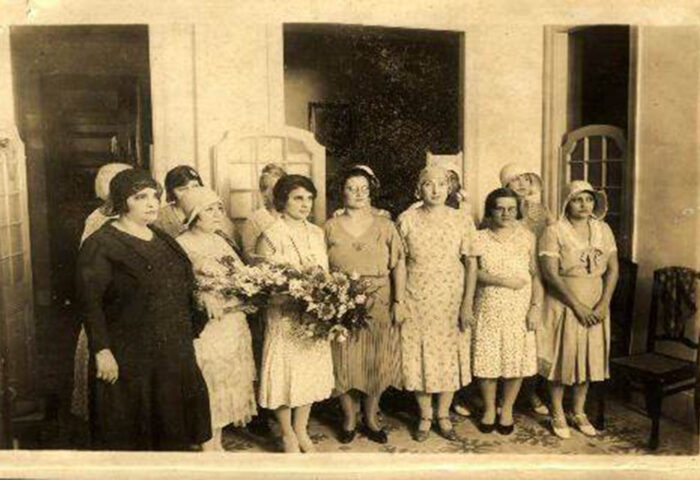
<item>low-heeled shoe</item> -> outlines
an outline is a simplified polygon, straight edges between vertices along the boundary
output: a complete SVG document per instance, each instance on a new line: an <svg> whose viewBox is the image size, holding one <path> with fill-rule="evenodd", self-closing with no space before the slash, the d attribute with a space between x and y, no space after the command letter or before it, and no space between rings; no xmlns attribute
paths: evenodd
<svg viewBox="0 0 700 480"><path fill-rule="evenodd" d="M386 444L388 441L388 436L385 430L381 429L377 431L372 430L368 427L366 427L363 432L366 437L370 440L377 443L382 444Z"/></svg>
<svg viewBox="0 0 700 480"><path fill-rule="evenodd" d="M488 434L493 432L496 428L497 423L490 424L486 424L480 421L479 421L477 425L478 430L482 433Z"/></svg>
<svg viewBox="0 0 700 480"><path fill-rule="evenodd" d="M514 429L514 424L513 424L506 426L501 424L497 424L496 430L497 430L499 434L504 435L509 435L513 433Z"/></svg>
<svg viewBox="0 0 700 480"><path fill-rule="evenodd" d="M341 431L339 435L338 434L338 439L340 443L347 444L353 441L356 435L358 429L354 429L349 431L342 429L341 430Z"/></svg>

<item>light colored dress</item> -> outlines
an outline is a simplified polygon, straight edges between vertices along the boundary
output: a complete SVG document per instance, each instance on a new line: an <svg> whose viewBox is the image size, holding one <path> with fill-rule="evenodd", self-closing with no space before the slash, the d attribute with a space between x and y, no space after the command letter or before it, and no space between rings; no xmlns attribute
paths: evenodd
<svg viewBox="0 0 700 480"><path fill-rule="evenodd" d="M369 327L344 342L332 342L332 348L336 392L343 393L355 389L373 396L380 395L389 385L401 389L401 357L399 329L392 324L391 313L392 300L390 272L403 256L402 242L392 221L383 216L374 216L371 225L357 237L343 228L340 218L329 219L325 225L326 240L330 265L332 269L350 273L356 273L372 283L374 291L370 310Z"/></svg>
<svg viewBox="0 0 700 480"><path fill-rule="evenodd" d="M569 385L590 381L601 381L609 377L610 321L609 311L604 321L590 327L581 325L572 310L547 291L545 298L544 321L537 333L541 336L539 353L539 373L547 379ZM559 258L559 275L580 301L592 309L603 294L603 276L607 269L609 256L616 255L617 249L612 231L605 222L589 219L590 233L588 242L579 238L570 222L565 217L546 228L539 242L539 255Z"/></svg>
<svg viewBox="0 0 700 480"><path fill-rule="evenodd" d="M197 363L207 384L212 422L212 428L221 428L229 424L244 426L256 413L256 403L254 390L255 370L251 341L251 337L245 314L239 310L223 314L220 318L210 319L194 343ZM195 279L204 275L225 276L228 270L219 262L225 255L235 259L236 264L243 266L242 262L223 238L215 234L198 237L187 231L178 237L177 241L186 252L192 263ZM214 291L210 293L199 293L200 297L208 296L210 301L218 302L221 308L235 308L240 303L236 300L225 299Z"/></svg>
<svg viewBox="0 0 700 480"><path fill-rule="evenodd" d="M240 230L240 242L245 260L250 261L255 255L255 249L261 234L270 226L274 223L277 217L265 208L260 208L252 213L242 224Z"/></svg>
<svg viewBox="0 0 700 480"><path fill-rule="evenodd" d="M398 229L405 246L407 267L406 306L409 311L409 317L401 326L402 373L404 389L430 393L455 391L471 382L470 357L470 331L460 332L458 322L459 311L463 299L465 268L461 257L472 255L471 245L475 229L470 217L455 209L445 208L440 215L429 215L423 207L406 210L398 219Z"/></svg>
<svg viewBox="0 0 700 480"><path fill-rule="evenodd" d="M73 388L71 402L71 413L86 421L89 419L88 395L88 376L89 354L88 341L84 326L81 327L76 346L74 360L74 375ZM102 206L96 209L86 218L83 232L80 241L81 246L86 239L100 228L108 221L118 217L105 215Z"/></svg>
<svg viewBox="0 0 700 480"><path fill-rule="evenodd" d="M270 305L265 312L266 328L263 349L259 391L259 405L265 408L274 409L284 406L292 408L305 405L328 398L331 394L334 384L334 378L330 342L301 337L295 325L295 319L300 313L296 308L289 305ZM278 219L263 233L261 238L273 252L268 258L270 262L289 264L297 267L314 264L328 270L328 264L323 229L305 221L305 234L297 233L288 228L284 220Z"/></svg>
<svg viewBox="0 0 700 480"><path fill-rule="evenodd" d="M489 229L478 231L474 243L473 250L479 257L480 269L489 274L505 277L517 277L529 280L528 284L517 291L506 287L479 284L475 296L475 325L473 333L473 375L482 378L517 378L535 375L537 368L535 336L534 331L528 331L526 319L531 300L531 271L536 267L532 264L533 252L536 247L535 235L521 226L516 226L507 238L499 238Z"/></svg>

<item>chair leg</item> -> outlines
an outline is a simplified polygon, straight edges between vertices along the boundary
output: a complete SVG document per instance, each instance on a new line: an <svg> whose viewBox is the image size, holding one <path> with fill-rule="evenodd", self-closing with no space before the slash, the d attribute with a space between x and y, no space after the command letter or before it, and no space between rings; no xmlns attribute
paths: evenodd
<svg viewBox="0 0 700 480"><path fill-rule="evenodd" d="M645 390L645 400L647 412L652 421L651 431L649 439L649 450L655 450L658 448L659 442L660 421L663 397L663 393L659 385L648 385Z"/></svg>

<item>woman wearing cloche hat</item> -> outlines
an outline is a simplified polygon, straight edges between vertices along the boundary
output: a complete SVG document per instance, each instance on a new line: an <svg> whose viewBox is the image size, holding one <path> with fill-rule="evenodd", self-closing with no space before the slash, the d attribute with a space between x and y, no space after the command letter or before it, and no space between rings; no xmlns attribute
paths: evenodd
<svg viewBox="0 0 700 480"><path fill-rule="evenodd" d="M618 277L617 247L611 229L603 220L607 210L607 198L604 192L596 191L588 182L577 180L566 185L560 217L556 223L547 227L539 241L539 255L547 291L544 304L543 321L538 334L542 336L539 342L539 373L549 381L552 404L552 427L555 435L567 439L570 435L562 404L565 385L573 387L573 403L572 422L584 435L593 436L597 433L587 418L584 409L589 382L603 381L609 377L610 314L609 306Z"/></svg>
<svg viewBox="0 0 700 480"><path fill-rule="evenodd" d="M198 300L205 305L209 318L203 330L194 342L197 361L208 386L213 438L202 447L206 450L223 450L221 443L221 429L227 425L244 426L257 413L254 387L255 371L250 332L245 315L238 300L223 297L218 291L197 292ZM226 217L221 199L215 192L205 187L189 189L181 197L179 202L185 216L186 232L176 238L191 260L196 279L205 282L225 279L229 271L223 259L228 256L234 268L244 266L235 246L222 231Z"/></svg>

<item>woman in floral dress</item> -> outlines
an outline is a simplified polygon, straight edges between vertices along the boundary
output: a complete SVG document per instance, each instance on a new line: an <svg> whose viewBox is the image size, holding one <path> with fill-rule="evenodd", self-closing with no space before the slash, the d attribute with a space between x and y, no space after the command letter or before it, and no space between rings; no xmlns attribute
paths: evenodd
<svg viewBox="0 0 700 480"><path fill-rule="evenodd" d="M480 379L480 387L484 403L484 411L479 427L482 432L489 433L496 427L500 434L508 435L514 430L513 405L517 397L523 377L534 375L537 369L536 348L534 333L540 315L542 300L542 290L537 265L535 236L517 223L518 213L518 198L514 192L504 187L490 192L485 203L485 215L489 228L477 232L473 247L479 262L478 285L475 300L475 325L473 329L473 374ZM496 403L497 383L499 378L503 379L503 398L500 419L496 425Z"/></svg>
<svg viewBox="0 0 700 480"><path fill-rule="evenodd" d="M405 245L407 275L404 305L398 304L401 311L398 317L403 319L401 330L402 367L404 388L415 392L421 416L415 436L417 441L426 441L433 419L432 396L437 395L438 403L437 414L439 433L453 441L458 438L449 419L449 408L455 391L471 382L469 337L468 326L471 321L476 272L476 261L471 252L471 244L475 229L470 217L445 205L449 182L446 170L436 167L427 167L420 173L416 195L424 202L422 206L407 210L398 219L398 228ZM466 256L466 276L464 260Z"/></svg>
<svg viewBox="0 0 700 480"><path fill-rule="evenodd" d="M295 325L301 312L294 306L287 304L284 299L276 299L269 304L265 315L266 323L259 391L259 403L261 407L274 410L282 432L282 439L285 452L313 452L314 446L306 431L312 403L330 397L334 383L333 369L330 342L303 337ZM273 190L275 208L283 214L261 236L255 253L271 262L295 266L316 265L328 270L328 261L323 230L308 221L317 191L309 178L299 175L287 175L279 180Z"/></svg>
<svg viewBox="0 0 700 480"><path fill-rule="evenodd" d="M609 307L618 277L618 264L616 243L610 227L602 221L607 211L607 198L603 192L596 191L586 181L573 181L566 187L561 215L556 223L546 228L539 242L539 254L546 287L544 322L539 332L542 336L540 343L542 347L538 353L540 374L549 381L552 404L552 425L554 433L561 438L569 438L570 434L563 408L564 386L573 387L573 423L584 435L593 436L597 433L587 418L584 409L589 383L609 379L610 318Z"/></svg>
<svg viewBox="0 0 700 480"><path fill-rule="evenodd" d="M345 342L333 342L332 347L335 376L335 390L341 394L340 401L345 417L343 428L339 439L343 444L352 441L356 432L356 408L361 398L364 408L365 434L369 439L379 443L386 443L388 439L377 418L381 393L389 386L401 387L401 363L400 340L398 328L392 324L392 312L393 300L400 303L403 299L395 292L404 290L404 285L396 285L405 279L405 269L401 239L392 221L385 217L373 214L371 200L377 193L379 182L369 167L360 164L344 172L340 183L344 206L343 213L329 220L325 226L329 259L331 268L350 273L356 273L373 284L374 291L370 311L370 326ZM392 280L395 286L392 293Z"/></svg>
<svg viewBox="0 0 700 480"><path fill-rule="evenodd" d="M218 292L198 292L198 299L206 309L209 319L199 337L194 342L197 361L208 387L212 426L212 439L203 445L204 450L224 450L221 441L222 428L230 424L241 426L247 424L256 413L256 402L254 390L255 370L250 333L245 315L241 310L238 300L225 298ZM188 231L177 237L177 241L185 251L192 263L195 277L201 283L211 282L226 276L228 271L223 262L224 257L229 257L235 265L243 267L242 261L221 229L225 215L222 202L216 193L205 187L188 190L181 198L182 209L186 216Z"/></svg>

